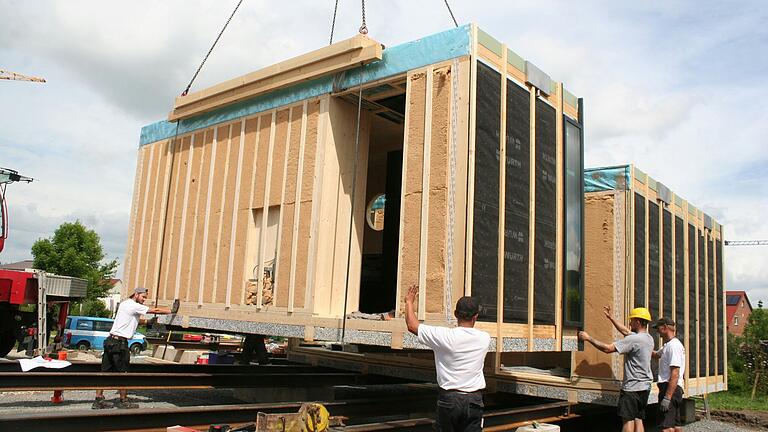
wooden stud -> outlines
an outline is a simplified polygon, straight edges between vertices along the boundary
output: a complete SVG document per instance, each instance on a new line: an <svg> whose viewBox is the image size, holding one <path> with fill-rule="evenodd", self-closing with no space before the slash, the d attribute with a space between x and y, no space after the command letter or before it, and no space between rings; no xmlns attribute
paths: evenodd
<svg viewBox="0 0 768 432"><path fill-rule="evenodd" d="M273 305L279 305L278 298L283 292L277 287L286 286L290 287L291 281L280 279L281 284L277 284L278 280L279 267L281 264L281 253L284 230L285 221L288 216L285 204L285 199L287 183L286 180L288 168L288 163L290 155L291 136L292 130L291 126L293 119L293 109L290 107L282 107L287 109L288 113L288 118L286 124L286 131L285 142L279 142L277 147L282 147L283 156L282 171L280 185L280 193L279 204L280 212L279 216L275 249L275 260L273 266ZM293 234L292 228L289 233ZM287 285L282 283L287 281ZM273 201L269 204L275 204ZM289 272L288 278L291 277ZM293 217L293 213L289 216Z"/></svg>
<svg viewBox="0 0 768 432"><path fill-rule="evenodd" d="M153 240L155 221L155 212L157 208L158 193L162 167L167 151L167 147L174 140L170 139L159 145L157 159L155 175L153 177L153 183L151 195L151 209L148 223L147 236L147 245L146 258L144 261L144 268L142 274L142 286L147 287L150 296L154 297L156 301L159 296L158 288L150 278L150 268L153 264L152 251L157 247L158 242Z"/></svg>
<svg viewBox="0 0 768 432"><path fill-rule="evenodd" d="M255 193L254 192L257 186L256 182L257 168L257 163L260 157L259 152L261 132L261 123L263 114L257 115L256 126L254 133L255 136L253 158L251 166L251 176L250 181L251 189L249 194L248 213L248 223L251 228L251 232L249 232L245 254L246 254L246 261L243 270L243 280L247 281L254 276L251 269L253 263L248 261L248 257L254 257L251 253L252 247L255 251L259 246L253 244L256 229L253 210L255 205L254 200ZM246 288L241 291L240 305L245 305L246 301ZM256 278L257 291L261 290L259 283L260 278ZM254 225L250 225L252 221Z"/></svg>
<svg viewBox="0 0 768 432"><path fill-rule="evenodd" d="M500 158L499 169L499 219L497 253L497 294L496 341L496 351L494 357L494 370L497 374L501 369L501 353L503 349L503 340L502 327L504 315L504 280L505 258L505 221L506 171L506 127L507 83L507 46L502 44L502 65L500 77L501 81L500 86L500 122L499 145Z"/></svg>
<svg viewBox="0 0 768 432"><path fill-rule="evenodd" d="M241 122L237 169L236 173L234 198L235 202L233 206L230 239L230 245L226 287L225 308L229 309L231 306L232 288L234 269L235 237L237 229L238 216L240 203L240 196L241 180L243 160L243 154L245 143L245 128L247 119L242 119Z"/></svg>
<svg viewBox="0 0 768 432"><path fill-rule="evenodd" d="M230 124L227 128L226 150L224 154L225 159L221 193L220 195L219 220L217 226L215 258L214 263L213 285L211 286L212 296L211 303L216 303L217 299L217 294L219 283L219 272L221 245L225 207L227 199L227 182L230 164L230 156L233 126Z"/></svg>
<svg viewBox="0 0 768 432"><path fill-rule="evenodd" d="M189 140L190 136L189 137L177 138L178 146L178 150L172 152L171 162L174 167L169 174L170 183L167 188L164 188L166 195L163 201L165 208L163 212L162 224L160 231L159 243L157 261L159 263L157 271L158 271L157 285L162 287L162 299L168 299L169 286L168 281L172 273L175 277L175 272L171 263L178 259L178 254L173 247L177 236L176 217L179 201L178 192L179 184L182 180L181 175L181 169L182 159L184 155L184 142ZM161 272L165 273L164 274L162 285L159 281ZM172 208L170 218L168 218L168 207ZM170 220L170 229L166 230L167 221ZM173 298L178 298L178 295L174 289ZM165 255L165 266L161 263ZM173 189L173 193L169 194L171 189ZM179 153L178 158L175 153Z"/></svg>
<svg viewBox="0 0 768 432"><path fill-rule="evenodd" d="M478 48L478 30L477 25L473 23L471 26L471 45L472 53L470 58L470 62L469 115L468 171L467 180L466 246L465 253L465 296L472 296L472 252L473 248L474 206L475 155L476 125L477 74Z"/></svg>
<svg viewBox="0 0 768 432"><path fill-rule="evenodd" d="M199 220L198 220L200 205L200 196L203 190L201 186L205 163L205 150L207 139L208 130L203 132L203 134L200 149L200 167L198 171L194 206L192 210L193 214L192 233L190 256L190 264L187 271L187 286L185 300L190 301L192 292L191 291L193 284L193 270L198 269L195 267L197 244L197 234L199 230Z"/></svg>
<svg viewBox="0 0 768 432"><path fill-rule="evenodd" d="M325 145L329 127L328 122L329 96L320 100L320 105L318 117L315 157L314 178L312 194L312 208L311 213L312 217L310 229L310 242L307 260L305 309L315 310L317 296L312 295L316 292L316 278L315 272L318 253L318 236L320 212L320 207L324 183ZM315 297L315 303L309 300Z"/></svg>
<svg viewBox="0 0 768 432"><path fill-rule="evenodd" d="M534 267L535 239L535 224L536 216L535 201L536 185L535 181L536 171L536 141L535 137L536 127L536 111L537 91L535 87L529 86L530 96L530 166L529 217L529 237L528 302L528 347L529 351L533 351L534 307L534 277L535 271Z"/></svg>
<svg viewBox="0 0 768 432"><path fill-rule="evenodd" d="M401 178L402 183L400 201L401 199L401 208L399 216L399 235L397 272L396 283L396 293L395 316L399 317L403 313L401 305L404 293L402 292L403 276L404 231L405 221L405 209L406 191L405 184L408 172L409 144L409 132L411 111L410 107L413 89L411 85L406 85L405 101L403 149L403 158ZM414 72L409 72L406 79L406 83L410 83Z"/></svg>
<svg viewBox="0 0 768 432"><path fill-rule="evenodd" d="M685 333L683 335L683 340L686 356L686 363L684 381L686 386L683 392L690 393L690 364L689 359L692 354L689 343L691 331L690 306L690 285L689 274L690 276L689 247L688 216L688 203L684 202L682 208L684 229L683 230L683 269L685 285L684 300L684 319L686 323Z"/></svg>
<svg viewBox="0 0 768 432"><path fill-rule="evenodd" d="M470 98L471 60L468 56L458 62L458 67L455 71L455 78L458 82L458 100L456 108L457 138L455 158L456 162L456 175L454 184L455 190L455 218L453 253L454 259L453 274L446 276L454 278L452 298L457 299L464 295L465 289L465 276L464 257L471 252L471 246L467 241L466 234L468 230L467 213L463 211L468 205L468 151L470 131L469 125L470 111L469 102ZM446 314L453 319L451 312L446 310Z"/></svg>
<svg viewBox="0 0 768 432"><path fill-rule="evenodd" d="M137 222L138 201L140 196L139 189L140 181L143 177L143 161L144 157L141 147L137 153L138 154L135 173L134 184L132 191L133 194L130 217L128 239L125 256L124 266L125 284L122 291L126 292L130 290L130 286L128 284L130 280L131 268L132 262L133 248L135 241L135 234Z"/></svg>
<svg viewBox="0 0 768 432"><path fill-rule="evenodd" d="M430 163L432 110L433 86L433 79L434 71L433 67L428 67L426 73L425 96L424 137L423 149L422 170L421 222L420 237L419 260L419 284L418 307L418 316L419 320L424 320L426 311L426 277L428 238L429 204L430 173L429 172Z"/></svg>
<svg viewBox="0 0 768 432"><path fill-rule="evenodd" d="M563 300L562 296L563 286L563 276L565 264L563 260L564 252L563 248L564 226L564 193L563 184L565 179L564 170L564 133L563 104L564 90L562 81L557 83L556 110L556 195L557 199L556 204L556 250L555 267L556 271L555 286L555 325L557 329L555 337L556 341L556 350L561 352L562 348L563 310Z"/></svg>
<svg viewBox="0 0 768 432"><path fill-rule="evenodd" d="M266 257L266 235L268 223L270 190L270 181L272 177L273 158L276 127L276 121L277 111L273 109L271 120L269 146L267 161L267 169L262 211L262 224L259 239L259 245L257 279L257 297L256 308L260 310L263 306L262 301L262 290L264 270L267 262ZM272 275L274 280L276 259L273 263Z"/></svg>
<svg viewBox="0 0 768 432"><path fill-rule="evenodd" d="M704 287L705 293L704 297L705 301L704 307L705 327L705 339L707 342L705 345L705 357L704 361L705 367L705 393L709 393L708 385L709 381L709 353L711 341L710 336L711 333L709 327L709 281L708 277L709 273L708 259L710 251L708 249L708 231L702 227L702 234L704 238Z"/></svg>
<svg viewBox="0 0 768 432"><path fill-rule="evenodd" d="M644 185L644 191L643 196L645 205L644 206L644 226L645 224L644 234L645 238L644 243L644 269L645 273L644 282L645 287L644 290L644 306L649 308L649 290L650 286L649 279L649 228L650 215L649 210L649 201L648 197L649 193L648 180Z"/></svg>
<svg viewBox="0 0 768 432"><path fill-rule="evenodd" d="M294 220L291 251L290 282L288 300L288 312L294 312L296 272L298 243L301 194L303 179L304 152L307 129L307 113L308 103L305 101L302 108L301 131L299 150L299 158L297 170L297 176L295 196Z"/></svg>
<svg viewBox="0 0 768 432"><path fill-rule="evenodd" d="M205 273L207 254L209 225L211 212L211 195L213 187L213 182L215 169L215 164L217 153L218 131L218 127L213 127L213 136L211 156L209 171L209 175L206 200L202 249L200 272L200 278L198 290L198 307L203 306L203 295L205 283Z"/></svg>

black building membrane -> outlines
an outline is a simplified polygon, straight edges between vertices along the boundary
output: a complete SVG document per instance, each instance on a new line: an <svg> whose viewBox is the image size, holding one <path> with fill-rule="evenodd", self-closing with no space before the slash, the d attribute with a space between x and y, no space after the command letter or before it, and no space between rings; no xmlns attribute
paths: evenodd
<svg viewBox="0 0 768 432"><path fill-rule="evenodd" d="M662 316L674 319L673 302L673 285L672 245L672 218L671 213L664 208L662 218L662 250L663 264L662 268L663 290L663 295Z"/></svg>
<svg viewBox="0 0 768 432"><path fill-rule="evenodd" d="M555 245L556 231L556 125L556 113L555 109L538 98L536 102L535 159L536 166L535 179L536 184L535 195L535 208L534 279L534 322L540 324L555 324L555 295L556 249Z"/></svg>
<svg viewBox="0 0 768 432"><path fill-rule="evenodd" d="M715 294L716 288L714 282L714 251L713 242L710 236L707 241L708 250L707 259L707 266L708 272L707 276L708 284L708 288L707 293L709 302L708 307L709 312L708 321L708 326L710 330L710 340L713 341L710 345L709 354L709 375L712 376L716 375L715 350L714 342L715 338L713 334L715 332L716 328L715 324L716 312L715 301Z"/></svg>
<svg viewBox="0 0 768 432"><path fill-rule="evenodd" d="M716 265L717 293L717 304L719 308L724 304L723 299L724 294L723 277L723 263L722 240L716 243ZM725 351L723 335L724 325L724 314L718 309L717 320L717 331L718 353L718 370L720 375L724 375L725 368L724 363Z"/></svg>
<svg viewBox="0 0 768 432"><path fill-rule="evenodd" d="M689 377L696 377L698 372L696 365L698 319L696 306L698 302L696 291L697 270L695 250L696 230L694 226L690 224L688 226L688 278L689 320L688 324L689 328L689 336L688 340L689 344L687 353L688 359L688 365Z"/></svg>
<svg viewBox="0 0 768 432"><path fill-rule="evenodd" d="M496 321L498 274L499 164L501 75L483 63L477 62L477 77L475 163L472 262L472 295L478 299L480 306L479 321Z"/></svg>
<svg viewBox="0 0 768 432"><path fill-rule="evenodd" d="M656 203L649 201L648 206L648 293L649 300L648 305L653 321L659 319L660 307L660 246L659 207ZM651 363L654 380L656 380L658 375L658 361L652 361ZM654 328L648 328L649 332L654 339L655 345L658 340L658 333Z"/></svg>
<svg viewBox="0 0 768 432"><path fill-rule="evenodd" d="M698 261L697 265L698 287L699 315L698 319L699 323L699 377L707 376L706 361L706 347L707 343L706 338L706 306L705 265L704 240L702 233L697 230L696 236L698 240Z"/></svg>
<svg viewBox="0 0 768 432"><path fill-rule="evenodd" d="M684 320L685 304L685 294L686 290L684 266L685 265L684 256L684 221L679 217L675 217L675 273L675 319L678 339L684 342L685 336L686 324Z"/></svg>
<svg viewBox="0 0 768 432"><path fill-rule="evenodd" d="M504 323L526 323L528 303L529 233L530 173L530 92L508 79L507 84L506 118L505 215L504 263Z"/></svg>
<svg viewBox="0 0 768 432"><path fill-rule="evenodd" d="M646 224L645 209L645 198L636 192L634 198L635 203L634 208L634 268L634 307L645 307L645 228Z"/></svg>

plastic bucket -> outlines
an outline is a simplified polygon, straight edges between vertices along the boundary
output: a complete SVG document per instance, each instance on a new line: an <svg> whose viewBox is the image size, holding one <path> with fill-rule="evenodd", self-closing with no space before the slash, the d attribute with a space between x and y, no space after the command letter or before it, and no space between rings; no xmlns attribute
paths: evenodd
<svg viewBox="0 0 768 432"><path fill-rule="evenodd" d="M67 360L67 352L65 351L59 351L58 354L58 360Z"/></svg>

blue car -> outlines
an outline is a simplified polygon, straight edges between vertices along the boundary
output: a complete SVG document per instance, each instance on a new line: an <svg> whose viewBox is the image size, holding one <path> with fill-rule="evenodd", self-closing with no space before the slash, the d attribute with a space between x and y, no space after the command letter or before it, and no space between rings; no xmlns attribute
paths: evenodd
<svg viewBox="0 0 768 432"><path fill-rule="evenodd" d="M114 320L107 318L90 317L82 316L69 316L66 321L63 342L66 347L75 347L81 351L86 351L90 349L103 350L103 343L108 336ZM128 342L129 347L132 353L136 355L147 348L147 343L143 334L136 332Z"/></svg>

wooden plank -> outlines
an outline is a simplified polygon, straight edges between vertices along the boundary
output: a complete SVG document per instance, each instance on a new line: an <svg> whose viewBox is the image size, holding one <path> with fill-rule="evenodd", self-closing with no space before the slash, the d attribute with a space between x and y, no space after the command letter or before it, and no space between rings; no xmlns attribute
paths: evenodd
<svg viewBox="0 0 768 432"><path fill-rule="evenodd" d="M367 36L357 34L357 36L291 59L219 84L207 89L176 98L174 108L168 117L170 121L188 117L212 110L212 109L320 76L353 68L382 59L383 46Z"/></svg>
<svg viewBox="0 0 768 432"><path fill-rule="evenodd" d="M534 308L534 273L535 219L536 215L535 202L536 182L535 184L536 164L536 141L535 137L536 129L536 112L537 90L533 87L529 85L530 97L530 165L530 175L529 179L530 185L529 208L529 252L528 297L528 347L529 351L533 351L533 330Z"/></svg>
<svg viewBox="0 0 768 432"><path fill-rule="evenodd" d="M457 81L457 99L454 104L456 126L455 181L449 183L455 188L453 194L455 202L454 206L455 220L453 244L453 274L446 277L453 279L452 305L459 298L464 295L465 289L464 282L465 278L464 271L465 257L472 252L468 247L466 236L467 228L467 213L461 210L468 207L468 159L470 130L469 129L470 107L469 101L470 95L470 76L471 64L468 57L457 61L458 67L452 70Z"/></svg>
<svg viewBox="0 0 768 432"><path fill-rule="evenodd" d="M405 108L404 117L403 158L401 180L402 184L401 189L401 210L399 215L398 236L399 236L397 272L396 281L396 293L395 316L399 317L403 314L404 296L403 290L410 288L408 287L403 287L403 259L405 239L406 191L405 186L408 176L409 144L410 126L412 112L411 103L413 89L411 83L413 73L409 73L406 78Z"/></svg>
<svg viewBox="0 0 768 432"><path fill-rule="evenodd" d="M564 194L563 185L565 180L564 165L564 133L563 104L564 90L562 82L558 82L555 96L556 124L556 226L555 289L555 325L557 329L556 338L556 348L559 352L562 348L563 312L563 300L562 296L563 288L563 280L564 268L566 264L563 259L564 255L564 247L563 243L564 233Z"/></svg>
<svg viewBox="0 0 768 432"><path fill-rule="evenodd" d="M206 246L206 266L202 266L204 273L204 303L215 303L218 289L219 273L220 239L222 231L223 215L227 197L225 193L229 167L229 156L231 144L230 135L232 128L228 125L216 127L216 136L218 144L211 195L211 209L212 213L210 221L208 242Z"/></svg>
<svg viewBox="0 0 768 432"><path fill-rule="evenodd" d="M295 304L298 308L305 309L311 307L312 289L314 281L312 269L313 260L310 256L316 243L317 237L315 233L317 229L317 209L319 204L315 198L319 188L320 180L322 152L320 126L320 113L322 109L323 102L319 100L310 103L309 108L307 134L304 153L304 161L300 201L300 240L299 247L300 253L297 259L297 273L304 276L297 280Z"/></svg>
<svg viewBox="0 0 768 432"><path fill-rule="evenodd" d="M135 173L131 211L130 216L128 240L126 250L124 268L124 276L123 297L130 289L134 280L131 276L136 258L134 254L136 251L135 245L137 241L136 237L137 225L140 225L140 220L138 216L140 205L139 200L143 183L147 178L143 175L146 164L145 160L148 156L149 150L149 146L144 146L139 148L137 155L136 169Z"/></svg>
<svg viewBox="0 0 768 432"><path fill-rule="evenodd" d="M506 153L507 81L507 45L502 43L502 51L500 81L500 122L499 145L500 154L499 173L499 218L497 256L497 294L496 341L496 351L494 357L494 371L498 373L501 369L501 353L503 349L503 342L502 327L504 316L504 281L505 259L505 242L506 236L505 232L506 198Z"/></svg>
<svg viewBox="0 0 768 432"><path fill-rule="evenodd" d="M418 318L424 321L426 310L427 259L428 237L429 207L430 175L430 155L431 145L432 123L433 82L434 72L433 67L428 67L426 72L425 109L423 127L424 132L421 189L421 204L420 235L419 258L419 275Z"/></svg>
<svg viewBox="0 0 768 432"><path fill-rule="evenodd" d="M467 184L466 243L464 281L464 295L468 296L472 296L472 264L473 230L474 192L475 166L476 113L478 44L477 29L477 25L473 23L471 26L471 45L472 53L470 60L469 105L469 116L468 167Z"/></svg>
<svg viewBox="0 0 768 432"><path fill-rule="evenodd" d="M683 270L685 283L684 294L684 319L686 323L685 327L685 331L683 335L683 340L686 356L686 363L684 380L685 384L684 393L690 393L690 369L688 360L692 354L689 343L691 331L690 296L690 292L689 285L690 281L689 277L690 273L689 250L688 209L688 203L684 201L682 211L683 227Z"/></svg>

